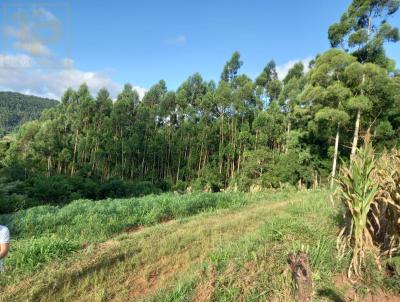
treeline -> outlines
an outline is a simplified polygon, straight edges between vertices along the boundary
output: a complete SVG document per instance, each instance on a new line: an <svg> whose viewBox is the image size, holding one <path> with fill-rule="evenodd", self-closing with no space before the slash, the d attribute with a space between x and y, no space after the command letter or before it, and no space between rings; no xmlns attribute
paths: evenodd
<svg viewBox="0 0 400 302"><path fill-rule="evenodd" d="M14 92L0 92L0 137L15 130L21 125L26 122L39 119L43 111L47 109L52 108L58 105L58 101L50 99L37 97Z"/></svg>
<svg viewBox="0 0 400 302"><path fill-rule="evenodd" d="M239 71L242 64L239 53L235 52L223 68L219 82L206 82L199 73L191 76L175 91L168 90L165 81L158 82L140 99L138 93L128 83L114 102L105 88L94 97L90 94L87 86L83 85L76 91L70 89L66 91L59 106L46 111L39 120L24 124L5 155L2 172L6 185L3 194L12 205L19 203L14 200L27 200L62 202L79 197L99 198L141 194L141 189L151 193L160 190L183 190L187 188L218 191L222 189L247 190L263 187L279 187L290 185L313 187L328 184L340 163L339 158L349 161L356 149L362 134L369 131L378 150L400 146L400 78L393 61L386 57L383 46L386 41L398 41L398 30L390 26L386 19L397 11L393 1L355 1L339 22L330 28L329 37L333 47L344 45L344 51L334 48L317 57L311 62L307 74L302 63L296 63L283 80L279 80L274 61L270 61L254 81Z"/></svg>

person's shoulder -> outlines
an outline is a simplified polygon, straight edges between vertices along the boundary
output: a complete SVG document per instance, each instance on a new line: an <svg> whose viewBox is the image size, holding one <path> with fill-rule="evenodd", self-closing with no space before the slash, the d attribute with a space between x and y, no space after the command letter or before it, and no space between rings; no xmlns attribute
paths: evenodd
<svg viewBox="0 0 400 302"><path fill-rule="evenodd" d="M10 234L9 230L6 226L0 225L0 243L4 243L8 242L10 238Z"/></svg>

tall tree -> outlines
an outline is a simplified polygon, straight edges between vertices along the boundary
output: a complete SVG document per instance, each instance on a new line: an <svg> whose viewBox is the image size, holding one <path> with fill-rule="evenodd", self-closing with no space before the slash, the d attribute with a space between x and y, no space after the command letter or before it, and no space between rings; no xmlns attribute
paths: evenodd
<svg viewBox="0 0 400 302"><path fill-rule="evenodd" d="M310 105L315 113L315 119L317 122L322 121L331 123L335 130L335 138L334 151L331 176L331 186L333 186L334 178L336 174L338 153L340 137L340 130L345 126L349 119L349 116L345 109L345 104L352 95L350 89L345 86L344 79L344 72L347 66L353 63L356 59L342 51L334 49L332 49L317 58L314 69L310 73L308 86L304 93L303 97L310 102Z"/></svg>
<svg viewBox="0 0 400 302"><path fill-rule="evenodd" d="M232 55L231 59L225 64L223 70L221 74L221 80L227 82L232 82L236 77L238 73L238 71L243 64L243 63L240 59L240 53L236 51L232 54Z"/></svg>
<svg viewBox="0 0 400 302"><path fill-rule="evenodd" d="M278 78L278 74L276 70L276 64L274 60L270 60L267 64L259 76L257 77L255 82L261 96L264 96L265 103L268 103L278 99L280 93L282 88L282 83Z"/></svg>
<svg viewBox="0 0 400 302"><path fill-rule="evenodd" d="M340 21L329 27L328 36L332 47L336 47L340 46L347 51L351 51L358 59L362 63L370 62L375 63L387 68L394 68L394 63L386 57L384 47L384 42L397 42L400 38L398 28L391 26L388 20L392 16L398 11L400 4L400 0L353 0L348 9L341 17Z"/></svg>

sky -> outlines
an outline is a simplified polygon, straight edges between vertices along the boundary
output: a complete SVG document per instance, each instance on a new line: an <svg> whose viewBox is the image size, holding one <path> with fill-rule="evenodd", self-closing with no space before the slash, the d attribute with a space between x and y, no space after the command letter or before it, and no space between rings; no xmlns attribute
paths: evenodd
<svg viewBox="0 0 400 302"><path fill-rule="evenodd" d="M347 0L324 1L318 0L249 0L245 1L223 0L188 1L166 0L129 1L57 0L36 3L32 1L24 4L3 0L1 8L0 59L0 90L10 90L58 99L68 87L76 88L85 81L94 95L100 88L107 87L114 99L125 83L131 83L141 95L161 79L165 80L169 89L176 89L190 75L199 72L205 80L218 80L224 64L236 50L240 52L244 64L241 71L254 79L269 61L274 58L281 78L296 61L308 62L315 55L329 49L327 34L328 27L339 19L351 1ZM400 63L400 43L387 46L387 54ZM400 27L400 19L398 14L391 22Z"/></svg>

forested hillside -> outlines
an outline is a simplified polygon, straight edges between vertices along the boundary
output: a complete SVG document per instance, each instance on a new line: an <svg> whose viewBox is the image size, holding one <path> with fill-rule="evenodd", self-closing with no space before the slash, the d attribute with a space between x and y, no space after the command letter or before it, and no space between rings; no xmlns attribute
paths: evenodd
<svg viewBox="0 0 400 302"><path fill-rule="evenodd" d="M54 107L58 105L58 101L50 99L44 98L13 92L0 92L0 136L4 136L4 134L9 133L16 129L21 125L26 122L38 119L43 111Z"/></svg>

